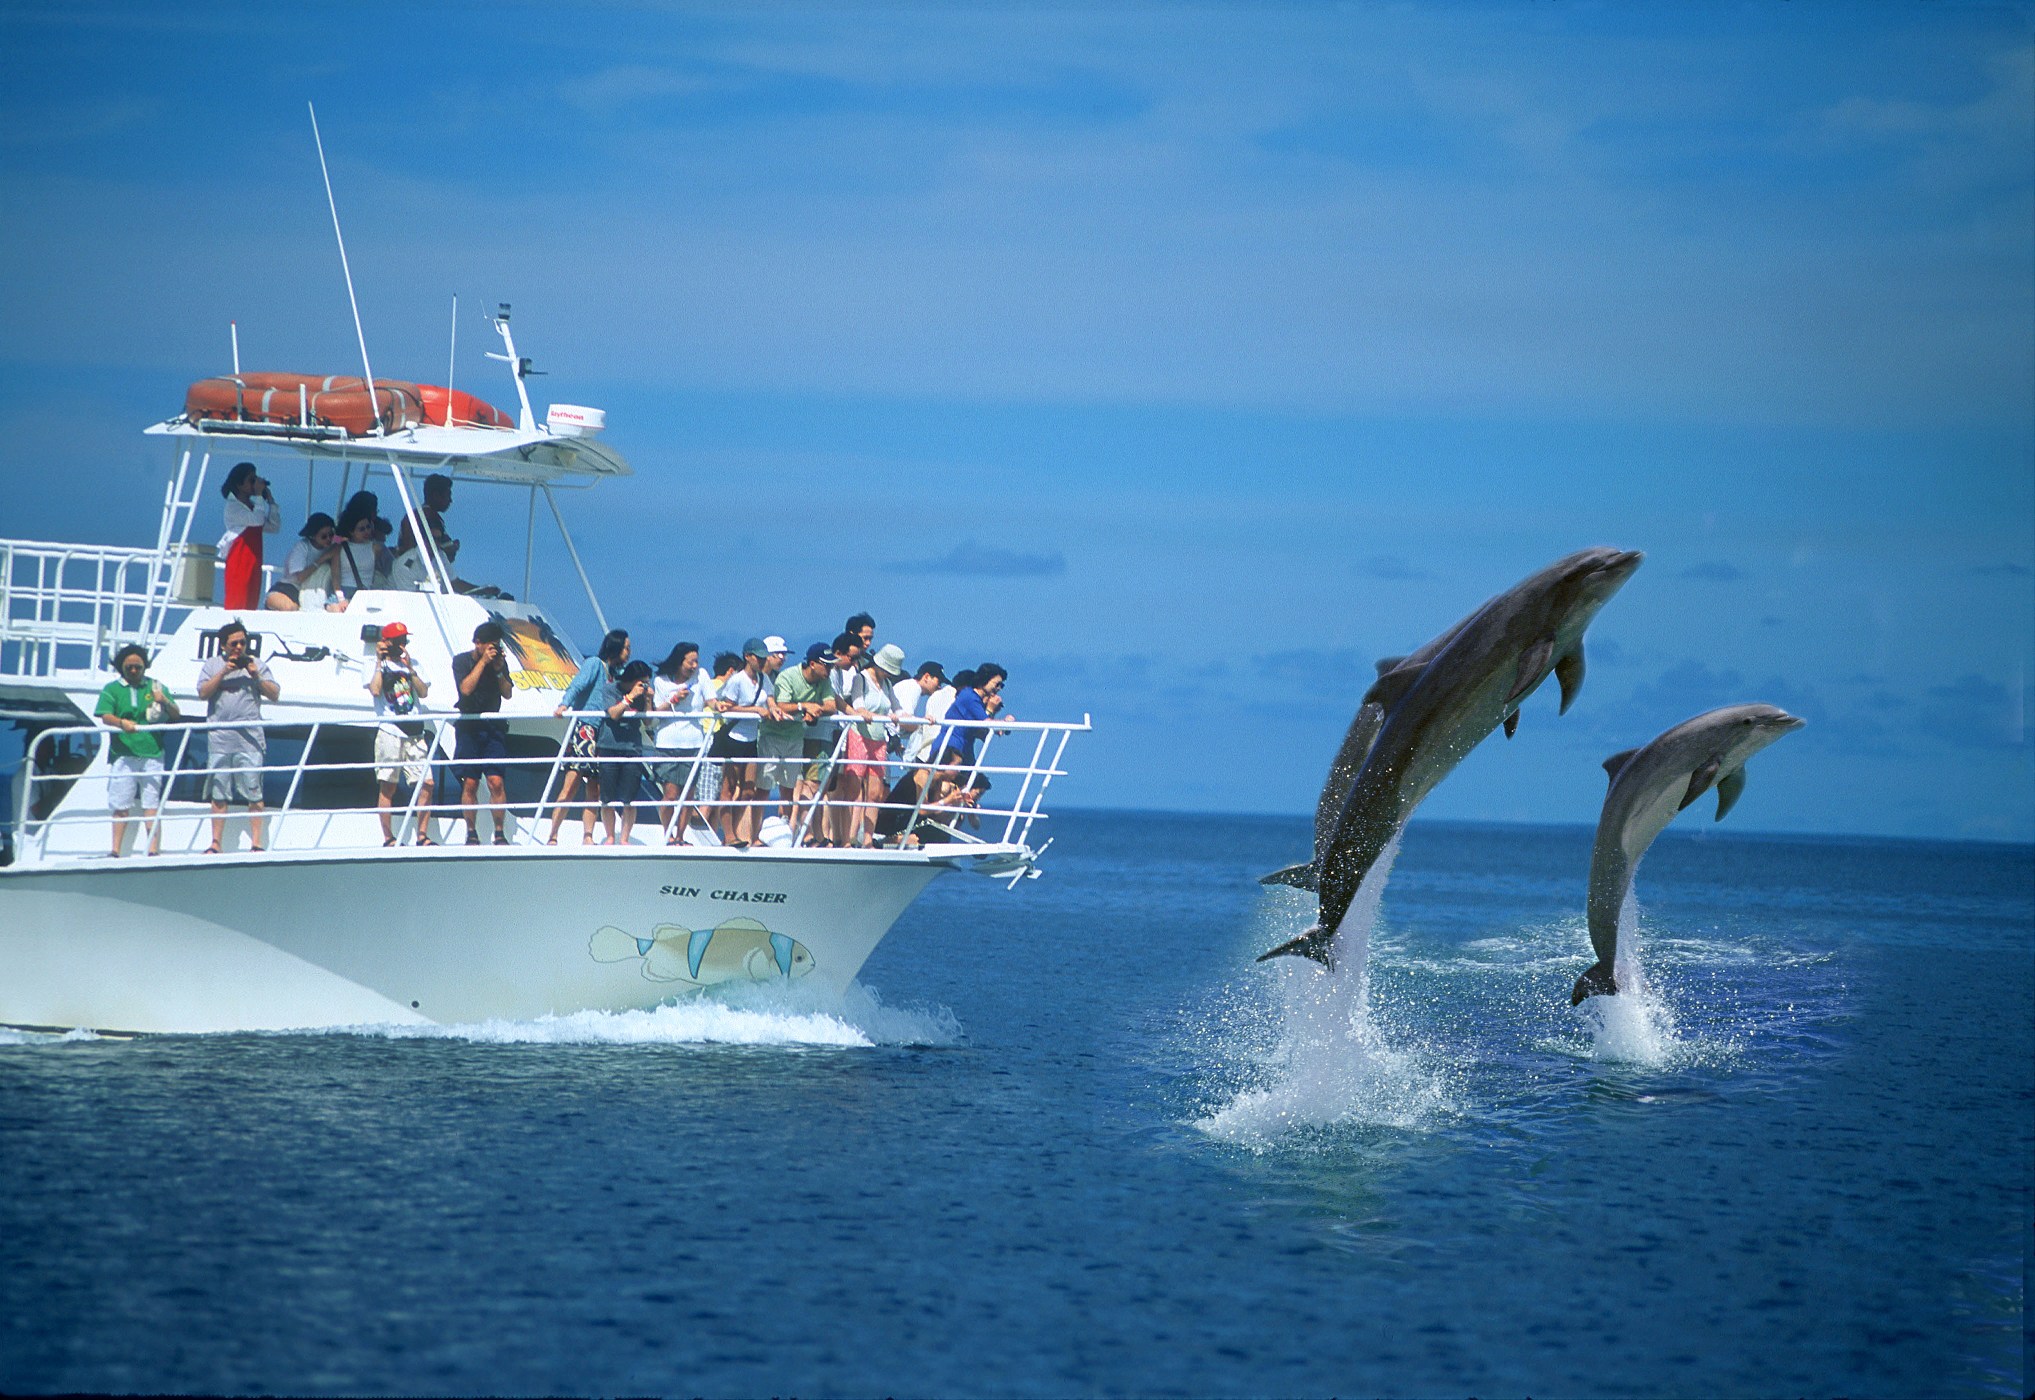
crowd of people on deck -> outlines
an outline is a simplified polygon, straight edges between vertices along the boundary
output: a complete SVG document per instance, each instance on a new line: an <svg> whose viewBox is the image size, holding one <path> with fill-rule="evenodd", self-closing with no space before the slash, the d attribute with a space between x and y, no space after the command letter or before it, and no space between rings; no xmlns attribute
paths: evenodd
<svg viewBox="0 0 2035 1400"><path fill-rule="evenodd" d="M429 539L421 548L407 514L399 530L383 515L377 494L362 489L350 494L336 521L323 511L310 513L264 593L265 538L279 532L281 516L268 483L250 461L232 467L221 487L224 504L224 532L217 546L224 560L224 608L237 611L343 610L362 589L427 588L434 576L445 579L454 591L485 597L505 596L497 589L469 583L452 572L461 544L447 529L444 515L452 508L453 482L449 476L433 473L423 481L419 511Z"/></svg>
<svg viewBox="0 0 2035 1400"><path fill-rule="evenodd" d="M555 776L537 810L538 826L549 805L548 845L577 809L581 844L629 843L646 813L670 843L868 848L953 840L992 784L976 758L989 721L1002 715L1006 670L992 661L951 675L935 660L911 669L897 644L876 645L874 618L857 612L832 641L811 643L798 660L781 636L754 637L704 666L698 644L680 641L655 665L635 657L627 631L610 630L567 687L552 714L567 724ZM435 807L434 748L426 704L435 686L410 656L405 623L381 626L365 687L373 702L375 801L385 845L396 846L398 795L411 788L415 844L429 845L432 816L451 816L476 846L491 808L492 843L507 846L509 732L500 710L514 690L504 629L492 620L475 628L471 648L451 659L452 779L459 788L458 808ZM280 697L279 686L236 617L217 630L218 651L201 666L196 696L205 702L214 854L225 848L230 807L246 808L252 850L266 845L264 701ZM95 715L110 730L109 785L113 855L121 855L137 808L153 855L159 853L165 764L160 727L183 719L169 691L148 675L145 649L129 644L115 655L116 678L101 691Z"/></svg>
<svg viewBox="0 0 2035 1400"><path fill-rule="evenodd" d="M975 761L985 722L1000 714L1006 671L993 662L949 676L939 661L925 661L907 676L905 652L895 644L875 645L875 619L857 612L830 642L813 642L798 660L780 635L756 637L706 663L697 644L680 641L655 665L634 656L628 632L611 630L575 676L553 714L568 723L546 841L555 846L571 809L578 809L582 844L629 843L641 814L653 811L667 841L701 841L742 849L762 843L854 848L951 840L991 785ZM509 597L452 573L461 543L445 528L454 482L440 473L424 479L418 512L428 537L420 544L407 517L395 531L372 491L353 492L337 517L312 512L264 594L264 539L278 532L280 516L268 481L243 461L223 481L226 609L343 611L362 589L429 588L434 576L473 596ZM213 854L225 849L230 807L246 808L252 850L266 846L264 699L277 700L281 689L236 617L218 629L218 653L203 662L196 694L206 705ZM437 786L424 706L434 687L409 656L407 626L383 625L366 687L373 700L375 801L386 846L398 844L396 805L403 787L413 790L416 844L428 845ZM490 620L452 663L455 777L466 844L482 843L482 811L494 808L492 843L506 846L508 727L498 714L513 690L504 630ZM160 851L164 750L154 726L181 721L181 712L165 688L148 676L145 649L131 644L115 655L116 678L100 693L95 716L112 730L109 786L113 855L121 854L137 809L153 856Z"/></svg>

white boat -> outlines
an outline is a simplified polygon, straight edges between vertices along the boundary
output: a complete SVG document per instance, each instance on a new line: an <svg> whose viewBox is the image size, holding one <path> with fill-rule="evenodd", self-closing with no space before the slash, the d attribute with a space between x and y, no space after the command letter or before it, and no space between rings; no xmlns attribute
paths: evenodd
<svg viewBox="0 0 2035 1400"><path fill-rule="evenodd" d="M381 422L358 434L302 408L257 421L185 415L146 429L175 451L157 541L136 549L0 539L0 717L24 730L27 754L13 781L6 864L0 867L0 1025L133 1032L211 1032L397 1023L453 1023L646 1008L726 982L795 982L824 996L844 990L901 913L935 876L958 870L1015 881L1036 873L1043 800L1078 723L986 723L972 771L995 779L976 811L945 822L917 809L905 821L935 842L890 849L811 848L787 828L774 845L737 850L650 823L626 846L546 846L535 817L557 788L567 722L553 715L583 655L533 593L529 553L516 601L457 592L438 559L425 558L418 587L360 590L344 611L229 611L214 604L212 549L192 535L224 461L284 462L303 474L308 501L339 502L364 483L392 491L417 538L429 538L419 512L422 475L444 472L463 488L528 491L532 539L540 498L557 524L601 627L608 625L558 508L554 488L591 486L630 469L600 435L599 413L561 404L536 423L504 307L496 318L521 408L515 427ZM386 846L373 798L371 702L363 684L381 625L404 622L416 662L450 694L451 658L489 618L505 626L513 667L508 845ZM268 732L266 850L248 849L246 818L235 809L224 854L209 854L212 810L196 786L208 759L204 723L163 727L171 777L154 826L135 820L127 853L109 856L108 730L92 714L119 645L138 641L186 716L202 716L197 671L236 616L283 687L260 724ZM400 816L407 838L432 817L411 796ZM450 715L429 719L441 762L451 749ZM442 788L435 830L450 838Z"/></svg>

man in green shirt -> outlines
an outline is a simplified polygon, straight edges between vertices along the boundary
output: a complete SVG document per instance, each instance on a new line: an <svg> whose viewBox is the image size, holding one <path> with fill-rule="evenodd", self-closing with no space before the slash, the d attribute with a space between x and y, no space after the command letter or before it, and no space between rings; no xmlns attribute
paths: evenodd
<svg viewBox="0 0 2035 1400"><path fill-rule="evenodd" d="M827 676L835 655L824 643L813 643L800 667L780 670L774 685L768 717L759 727L759 756L765 759L763 787L779 786L788 805L787 818L796 830L799 824L797 805L816 795L819 785L809 777L805 760L805 728L808 723L836 712L839 704Z"/></svg>
<svg viewBox="0 0 2035 1400"><path fill-rule="evenodd" d="M123 855L130 815L138 799L149 835L149 856L160 853L161 828L157 819L163 785L164 767L161 740L148 726L179 720L180 712L163 685L146 675L147 655L141 646L129 643L115 655L115 668L120 677L103 687L94 711L98 719L116 733L110 739L108 803L112 816L112 856Z"/></svg>

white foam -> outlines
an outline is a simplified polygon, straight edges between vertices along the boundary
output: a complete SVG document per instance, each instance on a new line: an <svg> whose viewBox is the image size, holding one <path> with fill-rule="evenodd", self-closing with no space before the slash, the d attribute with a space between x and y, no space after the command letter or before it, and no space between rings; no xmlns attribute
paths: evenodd
<svg viewBox="0 0 2035 1400"><path fill-rule="evenodd" d="M100 1036L92 1030L79 1028L61 1032L41 1032L0 1027L0 1047L22 1045L48 1045L101 1040Z"/></svg>
<svg viewBox="0 0 2035 1400"><path fill-rule="evenodd" d="M1694 1047L1684 1045L1678 1037L1674 1012L1667 999L1656 991L1646 976L1638 934L1639 910L1634 892L1628 888L1619 916L1614 978L1618 993L1589 997L1576 1009L1591 1038L1590 1058L1603 1062L1661 1067L1685 1058Z"/></svg>
<svg viewBox="0 0 2035 1400"><path fill-rule="evenodd" d="M1395 838L1370 871L1342 921L1333 950L1336 966L1331 972L1303 958L1278 959L1266 969L1274 981L1274 997L1235 1016L1215 1045L1230 1076L1250 1080L1225 1102L1193 1123L1210 1136L1246 1146L1264 1147L1293 1132L1362 1124L1398 1127L1417 1127L1446 1105L1440 1081L1412 1052L1386 1046L1371 1020L1368 1007L1368 959L1381 895L1399 846ZM1296 915L1289 908L1272 913L1283 929ZM1275 943L1292 935L1275 928L1269 935Z"/></svg>
<svg viewBox="0 0 2035 1400"><path fill-rule="evenodd" d="M491 1020L468 1024L359 1026L331 1032L397 1039L449 1039L484 1044L652 1044L867 1048L880 1045L924 1046L953 1044L962 1034L957 1020L946 1007L916 1008L887 1006L875 990L853 983L846 994L830 1006L798 987L766 986L724 988L651 1009L619 1012L588 1011L524 1021Z"/></svg>

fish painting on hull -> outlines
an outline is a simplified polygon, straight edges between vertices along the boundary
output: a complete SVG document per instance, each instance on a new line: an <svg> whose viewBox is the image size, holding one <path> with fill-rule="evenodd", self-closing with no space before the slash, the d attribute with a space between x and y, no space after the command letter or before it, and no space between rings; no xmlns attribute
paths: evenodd
<svg viewBox="0 0 2035 1400"><path fill-rule="evenodd" d="M1710 710L1672 727L1641 748L1617 753L1603 763L1610 781L1593 848L1588 897L1588 928L1597 961L1578 978L1572 991L1572 1006L1594 995L1616 994L1615 976L1619 917L1641 857L1674 817L1714 786L1718 795L1715 819L1721 821L1742 795L1745 783L1744 765L1750 757L1806 723L1771 704L1747 704Z"/></svg>
<svg viewBox="0 0 2035 1400"><path fill-rule="evenodd" d="M1262 954L1259 961L1286 955L1304 956L1333 968L1332 941L1365 877L1420 802L1483 739L1502 724L1510 735L1516 728L1519 707L1551 673L1559 678L1564 713L1575 698L1583 679L1582 637L1590 622L1644 560L1642 553L1599 546L1564 557L1494 598L1437 641L1442 643L1385 711L1376 736L1343 801L1333 835L1317 869L1320 919L1303 934ZM1411 669L1411 659L1380 678L1382 682Z"/></svg>
<svg viewBox="0 0 2035 1400"><path fill-rule="evenodd" d="M606 925L589 937L589 952L597 962L612 963L640 960L640 973L648 981L678 983L700 988L733 981L764 981L799 978L812 972L815 962L806 946L787 935L774 932L752 918L734 918L706 930L692 930L676 924L659 924L645 937Z"/></svg>

